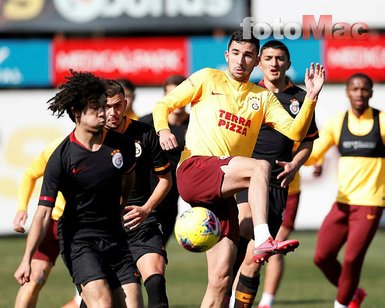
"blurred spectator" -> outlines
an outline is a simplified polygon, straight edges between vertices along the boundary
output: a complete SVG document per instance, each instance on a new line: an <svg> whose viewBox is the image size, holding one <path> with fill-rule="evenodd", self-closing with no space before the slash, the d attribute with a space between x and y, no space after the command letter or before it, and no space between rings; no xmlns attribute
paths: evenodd
<svg viewBox="0 0 385 308"><path fill-rule="evenodd" d="M125 93L125 97L127 101L127 105L125 113L127 117L136 120L139 118L136 114L133 109L133 104L135 99L135 95L136 87L133 82L125 78L120 78L116 80L120 83L119 84L123 87Z"/></svg>

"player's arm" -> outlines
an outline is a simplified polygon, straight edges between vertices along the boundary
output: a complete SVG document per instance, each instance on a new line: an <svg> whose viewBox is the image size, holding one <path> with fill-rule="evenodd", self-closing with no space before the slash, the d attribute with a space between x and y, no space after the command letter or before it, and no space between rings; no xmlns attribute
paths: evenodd
<svg viewBox="0 0 385 308"><path fill-rule="evenodd" d="M330 148L338 143L340 136L340 129L342 124L344 113L342 113L329 119L320 131L319 138L314 141L313 148L311 154L304 164L306 166L323 163L324 156Z"/></svg>
<svg viewBox="0 0 385 308"><path fill-rule="evenodd" d="M277 177L278 180L282 180L281 183L281 187L287 187L292 181L302 165L304 164L311 154L313 146L313 141L304 141L300 143L300 144L294 155L294 156L291 162L277 161L275 162L284 168L284 169Z"/></svg>
<svg viewBox="0 0 385 308"><path fill-rule="evenodd" d="M153 109L153 117L155 129L159 136L160 144L163 150L171 150L177 147L178 145L176 137L170 131L168 123L168 115L177 108L183 107L196 100L201 95L201 86L207 75L206 70L201 70L191 76L179 85L171 92L156 103Z"/></svg>
<svg viewBox="0 0 385 308"><path fill-rule="evenodd" d="M51 221L52 207L42 206L38 206L33 219L29 233L27 239L25 251L21 262L19 266L14 275L15 278L20 285L22 285L30 280L31 268L31 260L34 253L42 241L46 233Z"/></svg>
<svg viewBox="0 0 385 308"><path fill-rule="evenodd" d="M47 161L49 157L52 153L52 151L48 146L27 168L24 173L22 177L18 192L18 202L17 211L13 223L14 230L17 232L24 233L25 231L24 226L27 220L28 216L27 211L28 205L36 183L37 179L43 176ZM49 151L49 153L46 152Z"/></svg>
<svg viewBox="0 0 385 308"><path fill-rule="evenodd" d="M124 227L131 229L137 228L150 214L161 202L165 197L169 191L172 185L172 179L171 172L164 174L157 174L158 182L151 195L144 205L142 206L129 205L125 207L125 211L124 220L125 222Z"/></svg>

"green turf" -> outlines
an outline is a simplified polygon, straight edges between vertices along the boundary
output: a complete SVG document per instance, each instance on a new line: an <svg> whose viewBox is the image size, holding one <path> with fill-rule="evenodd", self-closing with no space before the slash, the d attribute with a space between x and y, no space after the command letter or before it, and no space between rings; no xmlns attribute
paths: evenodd
<svg viewBox="0 0 385 308"><path fill-rule="evenodd" d="M292 235L301 241L301 245L295 253L286 256L286 272L277 299L276 308L284 307L291 308L329 308L333 306L336 290L326 280L312 262L312 257L314 249L316 236L316 232L297 232ZM183 250L173 239L168 247L169 263L167 270L167 289L169 297L170 307L198 307L206 286L207 281L205 255L198 253L190 253ZM385 230L380 230L376 235L367 255L362 273L360 286L364 287L367 291L368 295L362 307L375 308L385 307L385 296L384 292L385 278L385 268L384 264L385 256ZM24 247L25 237L0 237L0 308L13 307L14 301L18 286L13 277L14 272L20 260ZM74 289L66 269L60 258L40 296L38 307L56 308L68 301L74 294ZM259 299L261 292L261 288L256 298Z"/></svg>

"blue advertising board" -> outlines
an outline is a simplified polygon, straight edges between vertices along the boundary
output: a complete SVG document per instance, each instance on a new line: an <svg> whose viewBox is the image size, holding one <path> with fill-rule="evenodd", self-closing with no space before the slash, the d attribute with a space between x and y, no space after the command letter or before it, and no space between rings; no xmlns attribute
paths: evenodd
<svg viewBox="0 0 385 308"><path fill-rule="evenodd" d="M224 57L224 53L227 47L229 36L219 38L211 37L194 37L190 38L190 74L204 67L209 67L224 70L228 67ZM291 56L291 67L288 71L287 74L294 83L303 83L305 71L309 66L311 62L317 63L321 63L321 41L312 39L310 40L297 39L295 40L283 39L282 42L287 45ZM262 74L258 68L256 68L251 77L251 81L257 82L262 78ZM261 40L261 46L269 40Z"/></svg>
<svg viewBox="0 0 385 308"><path fill-rule="evenodd" d="M44 87L51 86L50 77L50 40L38 40L34 39L28 40L19 40L5 39L0 41L0 87Z"/></svg>

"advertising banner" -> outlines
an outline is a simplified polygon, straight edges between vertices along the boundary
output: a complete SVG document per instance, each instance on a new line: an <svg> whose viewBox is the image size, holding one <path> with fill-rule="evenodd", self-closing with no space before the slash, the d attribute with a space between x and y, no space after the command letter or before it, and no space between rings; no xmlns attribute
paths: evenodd
<svg viewBox="0 0 385 308"><path fill-rule="evenodd" d="M378 35L372 36L365 40L331 40L324 40L324 56L327 73L327 81L332 82L345 82L348 77L353 74L358 72L362 72L368 75L376 82L385 82L385 35Z"/></svg>
<svg viewBox="0 0 385 308"><path fill-rule="evenodd" d="M0 40L0 87L46 87L50 86L49 68L50 40Z"/></svg>
<svg viewBox="0 0 385 308"><path fill-rule="evenodd" d="M137 85L161 85L168 76L174 74L186 75L188 72L188 45L187 38L181 37L158 37L150 38L135 38L87 39L78 39L54 40L53 45L53 82L56 87L65 80L64 77L68 75L69 69L77 71L88 71L105 78L128 78Z"/></svg>
<svg viewBox="0 0 385 308"><path fill-rule="evenodd" d="M75 33L98 32L143 33L180 33L188 31L212 31L216 29L231 30L238 27L243 17L250 14L247 0L146 0L57 0L9 0L0 2L0 33L35 33L70 32Z"/></svg>

